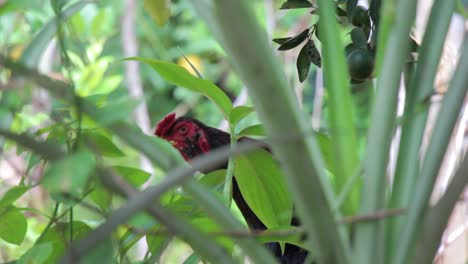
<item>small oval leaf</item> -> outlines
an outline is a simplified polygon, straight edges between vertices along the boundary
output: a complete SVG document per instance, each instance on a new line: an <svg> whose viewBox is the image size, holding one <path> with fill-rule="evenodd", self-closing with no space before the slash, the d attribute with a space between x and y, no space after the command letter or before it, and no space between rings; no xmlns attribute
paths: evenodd
<svg viewBox="0 0 468 264"><path fill-rule="evenodd" d="M283 38L276 38L272 40L274 42L280 45L284 44L286 42L292 38L293 37L285 37Z"/></svg>
<svg viewBox="0 0 468 264"><path fill-rule="evenodd" d="M310 41L308 41L303 47L300 52L297 59L296 63L299 79L300 82L302 82L307 78L309 71L311 63L311 61L309 58L307 50L310 45Z"/></svg>
<svg viewBox="0 0 468 264"><path fill-rule="evenodd" d="M296 47L306 39L309 33L309 29L306 29L296 36L285 42L285 43L278 47L278 50L288 50Z"/></svg>
<svg viewBox="0 0 468 264"><path fill-rule="evenodd" d="M283 5L279 8L282 9L290 9L305 8L309 8L314 6L308 1L306 0L289 0L282 4Z"/></svg>

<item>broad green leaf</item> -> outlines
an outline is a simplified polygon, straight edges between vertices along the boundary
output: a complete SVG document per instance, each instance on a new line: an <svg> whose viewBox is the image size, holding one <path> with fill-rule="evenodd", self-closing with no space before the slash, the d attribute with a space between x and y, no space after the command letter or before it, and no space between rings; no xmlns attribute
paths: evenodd
<svg viewBox="0 0 468 264"><path fill-rule="evenodd" d="M265 150L261 149L253 152L235 157L234 160L235 167L234 172L242 194L246 201L255 213L268 228L274 228L290 226L292 214L292 200L285 183L284 177L277 163L273 159L271 155Z"/></svg>
<svg viewBox="0 0 468 264"><path fill-rule="evenodd" d="M62 159L52 162L43 178L42 183L47 190L52 193L63 192L69 192L75 195L78 195L83 192L87 183L89 177L95 166L96 162L93 156L93 154L85 150L81 150Z"/></svg>
<svg viewBox="0 0 468 264"><path fill-rule="evenodd" d="M194 217L190 215L189 217L190 217L189 221L198 229L206 233L214 232L218 232L222 231L222 230L218 224L212 219L205 216L207 215L203 215L199 217L195 218ZM232 251L234 245L233 240L229 237L224 237L220 236L214 238L217 242L230 251Z"/></svg>
<svg viewBox="0 0 468 264"><path fill-rule="evenodd" d="M126 155L114 144L110 138L102 134L95 132L84 132L83 135L84 139L88 138L92 140L93 144L97 147L97 149L103 156L112 157L121 157Z"/></svg>
<svg viewBox="0 0 468 264"><path fill-rule="evenodd" d="M229 114L229 120L231 124L235 125L241 120L253 112L254 112L254 108L253 107L243 106L238 106L234 108L233 108Z"/></svg>
<svg viewBox="0 0 468 264"><path fill-rule="evenodd" d="M201 94L205 96L213 102L219 107L226 119L228 119L228 115L233 108L232 103L227 95L218 87L210 81L198 78L189 73L186 69L176 64L158 60L135 57L127 58L124 60L133 60L143 62L149 65L160 74L160 76L170 83L176 85L180 86Z"/></svg>
<svg viewBox="0 0 468 264"><path fill-rule="evenodd" d="M120 100L109 103L102 107L98 108L93 118L100 124L104 126L109 125L116 122L126 120L130 116L134 108L141 102L136 100L130 100Z"/></svg>
<svg viewBox="0 0 468 264"><path fill-rule="evenodd" d="M162 26L167 23L168 20L170 16L170 1L168 0L144 0L144 5L145 9L151 16L158 26Z"/></svg>
<svg viewBox="0 0 468 264"><path fill-rule="evenodd" d="M305 8L309 8L314 6L308 1L306 0L288 0L279 8L282 9L288 9Z"/></svg>
<svg viewBox="0 0 468 264"><path fill-rule="evenodd" d="M64 22L68 19L73 15L79 11L80 11L86 4L94 2L90 0L84 1L79 1L71 5L64 10L63 11L61 17L62 21L58 21L55 17L45 25L39 33L34 37L30 43L25 49L21 56L20 61L26 65L32 67L38 64L43 52L57 32L57 22Z"/></svg>
<svg viewBox="0 0 468 264"><path fill-rule="evenodd" d="M49 242L45 242L47 243L42 243L35 245L26 252L26 253L21 256L17 263L20 264L46 264L51 262L47 262L49 258L53 252L54 248L53 249L53 244Z"/></svg>
<svg viewBox="0 0 468 264"><path fill-rule="evenodd" d="M226 171L227 170L223 169L221 170L217 170L209 173L200 178L199 182L204 185L208 187L213 188L218 187L223 185L225 181Z"/></svg>
<svg viewBox="0 0 468 264"><path fill-rule="evenodd" d="M12 206L7 208L2 209L0 213L0 238L9 243L15 244L16 245L20 245L23 241L26 234L27 228L27 221L24 215L15 207Z"/></svg>
<svg viewBox="0 0 468 264"><path fill-rule="evenodd" d="M259 124L257 125L250 126L242 130L238 135L241 136L262 136L260 137L266 136L264 128L262 125Z"/></svg>
<svg viewBox="0 0 468 264"><path fill-rule="evenodd" d="M99 206L102 210L106 211L110 210L110 206L112 201L112 194L105 188L99 183L100 184L97 184L93 190L89 195L90 199Z"/></svg>
<svg viewBox="0 0 468 264"><path fill-rule="evenodd" d="M19 186L15 186L9 189L0 200L0 208L9 206L10 205L23 195L25 192L29 190L30 189L26 186L22 185L17 185Z"/></svg>
<svg viewBox="0 0 468 264"><path fill-rule="evenodd" d="M309 34L309 29L305 29L305 30L298 34L297 36L293 37L278 47L278 50L288 50L296 47L300 44L306 39Z"/></svg>
<svg viewBox="0 0 468 264"><path fill-rule="evenodd" d="M122 176L129 183L134 187L138 187L140 186L148 180L151 175L151 174L147 172L140 169L136 168L121 166L113 166L112 168Z"/></svg>

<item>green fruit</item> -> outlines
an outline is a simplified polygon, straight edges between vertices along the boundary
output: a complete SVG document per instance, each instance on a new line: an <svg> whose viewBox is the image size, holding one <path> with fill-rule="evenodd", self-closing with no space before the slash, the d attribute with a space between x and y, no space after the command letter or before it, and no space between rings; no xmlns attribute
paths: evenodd
<svg viewBox="0 0 468 264"><path fill-rule="evenodd" d="M372 56L368 50L360 48L358 48L351 51L347 56L348 69L351 77L354 80L361 81L367 79L372 75L374 68L374 60Z"/></svg>
<svg viewBox="0 0 468 264"><path fill-rule="evenodd" d="M351 16L351 22L354 26L359 27L369 24L369 16L366 9L364 7L360 6L356 6L356 7L353 11L352 15Z"/></svg>

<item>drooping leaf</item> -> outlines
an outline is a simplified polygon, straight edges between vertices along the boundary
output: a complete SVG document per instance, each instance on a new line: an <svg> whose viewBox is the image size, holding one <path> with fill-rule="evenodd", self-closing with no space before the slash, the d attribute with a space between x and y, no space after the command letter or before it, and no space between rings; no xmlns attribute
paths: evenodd
<svg viewBox="0 0 468 264"><path fill-rule="evenodd" d="M238 106L234 108L233 108L229 114L229 120L231 124L235 125L241 120L250 114L254 111L254 108L253 107L243 106Z"/></svg>
<svg viewBox="0 0 468 264"><path fill-rule="evenodd" d="M44 26L40 32L38 32L26 48L21 56L20 61L26 65L31 67L37 65L44 51L45 50L57 31L57 18L54 18ZM89 3L94 2L90 0L83 0L75 3L71 5L64 10L61 15L61 21L62 23L79 11L85 6Z"/></svg>
<svg viewBox="0 0 468 264"><path fill-rule="evenodd" d="M297 60L296 64L298 72L298 74L300 82L302 82L307 78L309 71L309 70L311 63L313 63L319 67L321 67L321 58L320 54L315 46L314 42L310 39L309 40L309 41L304 45L299 54Z"/></svg>
<svg viewBox="0 0 468 264"><path fill-rule="evenodd" d="M281 171L277 163L273 159L271 155L265 150L261 149L247 154L241 155L234 158L235 167L234 171L241 193L246 201L255 213L265 225L269 228L285 227L290 225L292 214L292 201Z"/></svg>
<svg viewBox="0 0 468 264"><path fill-rule="evenodd" d="M140 186L148 180L151 175L151 174L147 172L140 169L136 168L121 166L113 166L112 168L122 176L129 183L134 187L138 187Z"/></svg>
<svg viewBox="0 0 468 264"><path fill-rule="evenodd" d="M314 6L308 1L306 0L289 0L282 4L283 5L279 8L282 9L288 9L305 8L309 8Z"/></svg>
<svg viewBox="0 0 468 264"><path fill-rule="evenodd" d="M261 125L260 124L256 125L250 126L242 130L238 135L241 136L258 136L262 137L266 135L264 127Z"/></svg>
<svg viewBox="0 0 468 264"><path fill-rule="evenodd" d="M16 207L10 206L11 207L1 209L0 216L1 221L0 222L0 238L9 243L15 244L16 245L20 245L23 241L26 234L27 228L27 221L25 217Z"/></svg>
<svg viewBox="0 0 468 264"><path fill-rule="evenodd" d="M179 65L163 61L144 58L136 57L128 58L124 60L133 60L143 62L151 66L154 70L160 74L160 76L170 83L176 85L180 86L201 94L205 96L213 102L219 107L226 119L228 119L229 113L233 107L229 98L221 89L211 82L207 80L197 78L191 74L185 69Z"/></svg>
<svg viewBox="0 0 468 264"><path fill-rule="evenodd" d="M43 186L50 192L53 193L68 192L77 195L84 191L88 178L94 169L96 162L91 152L85 150L81 150L77 152L51 163L44 176L42 182Z"/></svg>
<svg viewBox="0 0 468 264"><path fill-rule="evenodd" d="M309 29L305 29L305 30L298 34L297 36L293 37L278 47L278 50L288 50L296 47L304 41L307 37L309 33Z"/></svg>
<svg viewBox="0 0 468 264"><path fill-rule="evenodd" d="M10 205L23 195L25 192L29 190L29 187L22 185L17 185L19 186L15 186L9 189L0 200L0 208L4 207L8 207Z"/></svg>
<svg viewBox="0 0 468 264"><path fill-rule="evenodd" d="M311 61L307 53L307 49L308 49L310 45L310 41L308 41L303 47L300 52L297 59L296 64L297 69L298 73L299 81L302 82L307 78L309 71L311 63Z"/></svg>
<svg viewBox="0 0 468 264"><path fill-rule="evenodd" d="M151 16L158 26L162 26L167 23L168 20L170 16L170 1L168 0L144 0L143 4L144 4L145 9Z"/></svg>
<svg viewBox="0 0 468 264"><path fill-rule="evenodd" d="M351 32L351 39L353 43L354 44L359 47L364 48L366 48L367 44L367 39L366 35L362 29L360 28L354 28Z"/></svg>
<svg viewBox="0 0 468 264"><path fill-rule="evenodd" d="M272 40L274 42L280 45L284 44L286 42L292 38L293 37L285 37L283 38L276 38Z"/></svg>

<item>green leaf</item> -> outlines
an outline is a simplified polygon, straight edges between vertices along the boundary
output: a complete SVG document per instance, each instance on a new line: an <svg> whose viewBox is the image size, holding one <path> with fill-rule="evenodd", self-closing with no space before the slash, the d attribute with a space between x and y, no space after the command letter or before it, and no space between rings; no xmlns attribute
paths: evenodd
<svg viewBox="0 0 468 264"><path fill-rule="evenodd" d="M226 174L226 170L224 169L220 170L217 170L204 175L204 176L200 178L199 182L204 185L208 187L213 188L221 186L224 184Z"/></svg>
<svg viewBox="0 0 468 264"><path fill-rule="evenodd" d="M200 256L195 253L193 253L188 257L187 257L183 263L184 264L198 264L201 260Z"/></svg>
<svg viewBox="0 0 468 264"><path fill-rule="evenodd" d="M269 228L285 227L290 225L292 214L292 201L282 173L278 165L266 150L261 149L250 153L235 157L234 160L235 167L234 172L242 194L248 204L263 223Z"/></svg>
<svg viewBox="0 0 468 264"><path fill-rule="evenodd" d="M166 0L144 0L144 7L146 10L151 16L158 26L162 26L167 23L168 20L170 16L170 1Z"/></svg>
<svg viewBox="0 0 468 264"><path fill-rule="evenodd" d="M134 187L138 187L140 186L148 180L151 175L151 174L145 171L136 168L121 166L113 166L112 168L129 183Z"/></svg>
<svg viewBox="0 0 468 264"><path fill-rule="evenodd" d="M45 243L42 243L35 245L31 248L24 254L21 256L17 263L20 264L32 264L30 263L39 264L44 264L49 263L51 262L47 262L48 258L50 257L53 252L54 248L53 249L53 244L49 242Z"/></svg>
<svg viewBox="0 0 468 264"><path fill-rule="evenodd" d="M106 239L106 240L100 243L97 247L93 249L84 256L80 261L80 263L86 264L105 263L115 263L114 258L113 260L114 254L114 247L112 242L110 239Z"/></svg>
<svg viewBox="0 0 468 264"><path fill-rule="evenodd" d="M321 57L314 43L310 38L309 41L304 45L299 54L297 60L296 64L298 72L298 74L300 82L302 82L307 78L309 71L311 63L313 63L319 67L321 67Z"/></svg>
<svg viewBox="0 0 468 264"><path fill-rule="evenodd" d="M70 227L69 222L58 222L45 234L42 240L41 244L48 242L53 244L53 251L45 263L57 263L57 260L62 256L65 251L68 241L70 241ZM72 235L74 240L78 240L86 236L92 229L85 223L81 221L73 221L73 231Z"/></svg>
<svg viewBox="0 0 468 264"><path fill-rule="evenodd" d="M164 251L164 249L169 243L172 238L171 236L158 235L154 235L150 234L151 235L146 235L146 241L148 246L148 250L153 254L162 254ZM154 230L157 232L158 230L159 229Z"/></svg>
<svg viewBox="0 0 468 264"><path fill-rule="evenodd" d="M297 69L298 73L299 81L302 82L307 78L309 71L311 63L311 62L307 54L307 49L310 48L310 41L308 41L303 47L300 52L297 59L296 64Z"/></svg>
<svg viewBox="0 0 468 264"><path fill-rule="evenodd" d="M2 3L4 4L0 4L0 15L2 15L6 13L21 10L28 10L36 9L36 10L41 8L41 6L39 2L27 0L10 0Z"/></svg>
<svg viewBox="0 0 468 264"><path fill-rule="evenodd" d="M103 156L112 157L121 157L126 155L114 144L110 138L102 134L94 132L87 132L83 133L83 139L89 138L94 143L97 148L97 149Z"/></svg>
<svg viewBox="0 0 468 264"><path fill-rule="evenodd" d="M141 102L137 100L132 100L126 99L124 100L112 101L112 103L109 103L102 107L98 108L93 118L99 123L104 126L110 125L110 124L125 120L130 116L134 108Z"/></svg>
<svg viewBox="0 0 468 264"><path fill-rule="evenodd" d="M15 207L11 206L2 210L0 213L0 238L9 243L15 244L16 245L20 245L23 241L26 234L27 228L27 221L24 215Z"/></svg>
<svg viewBox="0 0 468 264"><path fill-rule="evenodd" d="M259 124L257 125L250 126L242 130L238 135L241 136L262 136L260 137L266 136L264 127L262 127L264 126Z"/></svg>
<svg viewBox="0 0 468 264"><path fill-rule="evenodd" d="M253 112L254 112L254 108L252 107L242 106L238 106L234 108L233 108L229 114L229 119L230 123L234 125L234 126L241 120Z"/></svg>
<svg viewBox="0 0 468 264"><path fill-rule="evenodd" d="M353 43L354 44L359 47L366 48L367 46L367 38L364 32L361 28L354 28L351 32L351 39Z"/></svg>
<svg viewBox="0 0 468 264"><path fill-rule="evenodd" d="M102 210L107 211L111 208L110 207L112 200L112 194L104 187L100 184L97 184L89 196L91 200L99 206Z"/></svg>
<svg viewBox="0 0 468 264"><path fill-rule="evenodd" d="M284 44L286 42L292 38L290 37L285 37L283 38L276 38L272 40L274 42L280 45Z"/></svg>
<svg viewBox="0 0 468 264"><path fill-rule="evenodd" d="M305 30L301 32L301 33L287 41L278 47L278 50L288 50L296 47L306 39L309 33L309 29L305 29Z"/></svg>
<svg viewBox="0 0 468 264"><path fill-rule="evenodd" d="M25 192L29 190L29 187L22 185L17 185L19 186L15 186L9 189L0 200L0 208L9 206L10 205L23 195Z"/></svg>
<svg viewBox="0 0 468 264"><path fill-rule="evenodd" d="M57 18L54 18L45 25L38 34L34 37L30 43L25 49L19 61L30 67L37 65L44 51L52 39L55 35L57 31L57 26L58 22L63 23L73 15L82 9L87 4L94 1L89 0L87 1L80 1L75 3L71 5L62 12L61 17L61 21L57 21Z"/></svg>
<svg viewBox="0 0 468 264"><path fill-rule="evenodd" d="M62 159L52 162L43 178L42 183L47 190L52 193L63 192L69 192L75 195L78 195L83 192L87 183L88 179L96 164L93 154L85 150L81 150Z"/></svg>
<svg viewBox="0 0 468 264"><path fill-rule="evenodd" d="M306 0L288 0L287 2L283 3L283 5L279 8L282 9L288 9L305 8L309 8L314 6L308 1Z"/></svg>
<svg viewBox="0 0 468 264"><path fill-rule="evenodd" d="M233 108L232 103L228 96L218 87L210 81L198 78L189 73L186 69L176 64L163 61L138 57L125 58L125 60L133 60L143 62L151 66L156 71L167 81L172 84L180 86L201 94L205 96L218 106L226 119L228 119L228 115Z"/></svg>

